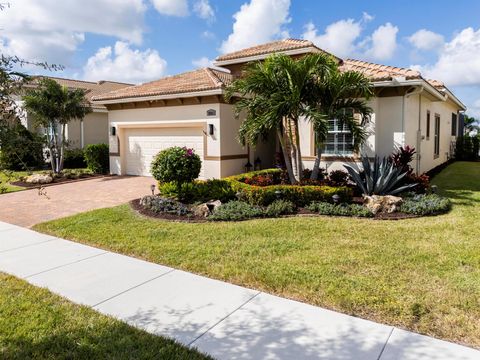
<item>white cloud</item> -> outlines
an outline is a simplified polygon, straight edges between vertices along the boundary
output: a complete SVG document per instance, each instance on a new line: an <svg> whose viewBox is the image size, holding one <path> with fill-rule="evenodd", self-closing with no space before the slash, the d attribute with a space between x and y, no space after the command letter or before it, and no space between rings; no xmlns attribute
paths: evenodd
<svg viewBox="0 0 480 360"><path fill-rule="evenodd" d="M201 37L205 39L215 39L216 37L216 35L212 32L207 30L201 33Z"/></svg>
<svg viewBox="0 0 480 360"><path fill-rule="evenodd" d="M441 35L431 31L425 29L421 29L416 32L409 37L408 40L414 47L420 50L426 50L441 49L444 43L444 37Z"/></svg>
<svg viewBox="0 0 480 360"><path fill-rule="evenodd" d="M303 34L303 38L311 41L321 48L332 53L337 56L342 57L346 57L352 55L356 50L356 46L355 42L360 36L362 29L362 25L360 21L357 22L352 19L347 19L338 21L327 26L324 34L317 34L317 29L313 23L308 23L305 27L305 31Z"/></svg>
<svg viewBox="0 0 480 360"><path fill-rule="evenodd" d="M213 60L212 60L207 57L200 57L202 58L194 59L191 64L197 68L212 67L213 65Z"/></svg>
<svg viewBox="0 0 480 360"><path fill-rule="evenodd" d="M181 16L179 17L187 16L189 12L188 9L188 5L187 0L152 0L153 5L156 10L160 13L164 15L175 16Z"/></svg>
<svg viewBox="0 0 480 360"><path fill-rule="evenodd" d="M82 1L72 0L44 0L40 1L32 0L17 0L12 2L10 7L0 12L0 23L2 28L0 35L1 49L2 53L16 55L31 60L37 60L68 64L69 59L80 44L84 41L85 33L91 33L112 36L138 44L142 41L144 11L146 10L143 0L86 0Z"/></svg>
<svg viewBox="0 0 480 360"><path fill-rule="evenodd" d="M104 79L125 82L137 83L154 80L163 76L165 72L167 64L165 60L161 58L159 54L156 50L148 49L144 51L134 50L126 43L118 40L112 50L111 46L100 48L95 55L89 58L84 68L84 78L88 80L96 81Z"/></svg>
<svg viewBox="0 0 480 360"><path fill-rule="evenodd" d="M376 60L387 60L393 57L394 54L397 47L396 37L399 29L395 26L390 23L386 23L386 24L379 27L374 31L371 37L371 47L366 51L366 55Z"/></svg>
<svg viewBox="0 0 480 360"><path fill-rule="evenodd" d="M215 12L208 0L197 0L195 4L194 5L194 12L201 18L210 21L214 21L215 19Z"/></svg>
<svg viewBox="0 0 480 360"><path fill-rule="evenodd" d="M282 27L290 22L289 14L290 0L253 0L242 5L240 9L234 16L235 21L233 27L233 31L225 41L224 40L219 50L223 53L232 52L244 48L267 42L279 37L289 36L287 31Z"/></svg>
<svg viewBox="0 0 480 360"><path fill-rule="evenodd" d="M472 85L480 85L480 28L476 31L470 27L463 30L453 37L451 41L444 44L436 63L429 65L416 65L415 68L420 70L426 77L440 80L444 82L449 86Z"/></svg>

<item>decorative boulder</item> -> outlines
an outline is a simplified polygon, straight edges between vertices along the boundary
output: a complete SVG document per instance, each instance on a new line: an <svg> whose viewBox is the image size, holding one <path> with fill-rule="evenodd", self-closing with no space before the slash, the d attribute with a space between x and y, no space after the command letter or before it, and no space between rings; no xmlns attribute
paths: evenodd
<svg viewBox="0 0 480 360"><path fill-rule="evenodd" d="M396 212L399 207L403 202L403 198L390 195L383 196L375 195L370 196L364 196L364 204L373 214L382 213L391 213Z"/></svg>
<svg viewBox="0 0 480 360"><path fill-rule="evenodd" d="M214 210L221 205L222 205L221 201L217 200L215 201L208 202L197 206L194 210L194 215L198 217L203 217L205 218L213 214Z"/></svg>
<svg viewBox="0 0 480 360"><path fill-rule="evenodd" d="M48 184L53 182L53 178L50 175L46 174L34 174L29 176L28 176L26 180L25 179L26 183L35 184Z"/></svg>

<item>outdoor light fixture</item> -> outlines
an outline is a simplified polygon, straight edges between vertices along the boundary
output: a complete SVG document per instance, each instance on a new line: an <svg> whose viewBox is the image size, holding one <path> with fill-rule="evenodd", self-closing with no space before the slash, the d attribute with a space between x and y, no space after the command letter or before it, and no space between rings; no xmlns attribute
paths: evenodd
<svg viewBox="0 0 480 360"><path fill-rule="evenodd" d="M334 204L338 204L340 201L340 196L338 194L334 194L332 197L332 199L334 203Z"/></svg>
<svg viewBox="0 0 480 360"><path fill-rule="evenodd" d="M113 125L111 128L111 135L114 136L116 135L116 129Z"/></svg>
<svg viewBox="0 0 480 360"><path fill-rule="evenodd" d="M152 194L153 196L155 191L155 186L153 183L150 187Z"/></svg>
<svg viewBox="0 0 480 360"><path fill-rule="evenodd" d="M254 170L261 170L261 160L258 156L257 158L254 162Z"/></svg>
<svg viewBox="0 0 480 360"><path fill-rule="evenodd" d="M276 190L275 193L276 198L279 200L280 200L282 195L282 191L280 190Z"/></svg>
<svg viewBox="0 0 480 360"><path fill-rule="evenodd" d="M245 171L245 172L249 172L251 171L253 166L250 162L251 161L246 161L248 162L244 165Z"/></svg>
<svg viewBox="0 0 480 360"><path fill-rule="evenodd" d="M209 124L208 127L209 131L209 135L213 136L214 134L214 126L213 124Z"/></svg>
<svg viewBox="0 0 480 360"><path fill-rule="evenodd" d="M437 185L432 185L431 187L431 191L433 194L437 193L438 188Z"/></svg>

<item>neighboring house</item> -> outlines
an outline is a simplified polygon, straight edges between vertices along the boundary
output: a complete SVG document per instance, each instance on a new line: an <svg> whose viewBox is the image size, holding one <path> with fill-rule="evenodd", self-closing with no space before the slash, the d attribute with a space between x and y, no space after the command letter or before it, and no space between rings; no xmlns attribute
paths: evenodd
<svg viewBox="0 0 480 360"><path fill-rule="evenodd" d="M86 145L91 144L104 143L108 143L109 139L108 132L108 119L107 108L100 104L95 104L91 102L92 97L127 87L133 85L129 84L107 81L92 82L52 77L49 78L70 89L81 89L86 92L85 97L86 101L92 108L92 112L86 116L83 120L74 120L67 124L66 135L68 142L70 148L82 148ZM46 129L40 128L35 126L35 122L33 116L26 114L22 120L23 125L31 131L35 131L39 133L44 133Z"/></svg>
<svg viewBox="0 0 480 360"><path fill-rule="evenodd" d="M111 134L109 138L111 172L115 174L150 175L150 164L152 159L160 150L176 145L194 148L203 160L201 178L220 178L245 171L245 164L256 164L264 168L273 166L275 154L280 148L273 133L266 142L260 141L255 148L243 148L236 139L241 119L234 118L233 105L225 102L223 97L226 87L237 77L241 76L242 70L247 63L264 59L273 53L281 53L297 57L310 53L324 52L309 41L287 39L253 47L221 56L215 62L216 69L205 68L118 90L94 97L93 102L107 107ZM425 172L447 161L452 155L452 146L457 135L461 133L460 112L467 108L441 83L434 80L425 80L417 71L354 60L344 60L337 58L341 69L360 71L370 78L376 95L369 103L373 110L372 118L367 127L369 135L362 152L370 156L387 156L400 146L409 145L415 147L418 153L412 165L417 173ZM336 122L332 120L330 133L322 158L321 166L330 170L343 168L344 163L358 161L358 155L352 152L352 139L348 131L338 128ZM305 168L312 168L315 157L314 135L312 125L303 120L300 125L302 153Z"/></svg>

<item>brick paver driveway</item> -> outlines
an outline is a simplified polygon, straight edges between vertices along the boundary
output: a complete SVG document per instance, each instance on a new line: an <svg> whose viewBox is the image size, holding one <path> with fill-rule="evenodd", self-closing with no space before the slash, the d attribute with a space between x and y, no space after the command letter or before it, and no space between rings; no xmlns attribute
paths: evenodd
<svg viewBox="0 0 480 360"><path fill-rule="evenodd" d="M44 188L47 196L39 195L38 190L34 189L0 195L0 221L6 222L26 227L30 227L38 223L72 215L95 209L116 206L150 193L150 185L155 183L154 178L140 177L124 177L118 176L92 179L65 184L56 185Z"/></svg>

